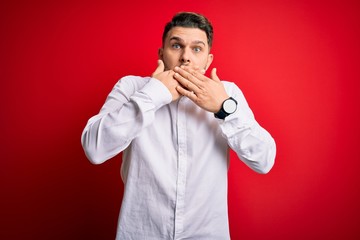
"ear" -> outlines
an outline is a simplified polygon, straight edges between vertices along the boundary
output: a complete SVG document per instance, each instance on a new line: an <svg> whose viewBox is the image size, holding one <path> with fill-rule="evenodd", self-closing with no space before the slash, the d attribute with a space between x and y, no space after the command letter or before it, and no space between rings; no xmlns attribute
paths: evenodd
<svg viewBox="0 0 360 240"><path fill-rule="evenodd" d="M207 70L210 66L212 62L214 57L213 54L209 54L207 58L207 64L206 62L205 70Z"/></svg>
<svg viewBox="0 0 360 240"><path fill-rule="evenodd" d="M162 60L163 60L163 48L159 48L158 51L158 58Z"/></svg>

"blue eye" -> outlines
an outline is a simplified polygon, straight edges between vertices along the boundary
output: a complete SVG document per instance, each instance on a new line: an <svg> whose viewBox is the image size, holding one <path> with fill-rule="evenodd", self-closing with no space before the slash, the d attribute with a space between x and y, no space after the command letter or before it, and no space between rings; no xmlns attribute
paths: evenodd
<svg viewBox="0 0 360 240"><path fill-rule="evenodd" d="M199 47L195 47L194 50L196 52L200 52L201 50L201 48Z"/></svg>
<svg viewBox="0 0 360 240"><path fill-rule="evenodd" d="M178 44L174 44L173 43L172 48L177 49L181 48L180 47L180 45Z"/></svg>

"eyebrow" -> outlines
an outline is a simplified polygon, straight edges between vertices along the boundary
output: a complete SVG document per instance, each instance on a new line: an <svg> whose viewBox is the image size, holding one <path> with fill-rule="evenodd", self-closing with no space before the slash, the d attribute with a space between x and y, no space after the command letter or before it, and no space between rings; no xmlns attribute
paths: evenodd
<svg viewBox="0 0 360 240"><path fill-rule="evenodd" d="M170 41L174 40L182 43L185 41L181 38L176 36L174 36L170 38L169 41ZM193 44L201 44L205 46L207 45L202 41L200 40L196 40L191 43Z"/></svg>

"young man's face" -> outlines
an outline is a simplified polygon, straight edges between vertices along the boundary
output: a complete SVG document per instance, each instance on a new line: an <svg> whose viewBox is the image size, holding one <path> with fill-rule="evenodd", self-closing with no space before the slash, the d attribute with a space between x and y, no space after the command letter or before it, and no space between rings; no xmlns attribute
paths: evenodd
<svg viewBox="0 0 360 240"><path fill-rule="evenodd" d="M165 40L161 49L159 49L159 58L164 62L166 70L174 69L175 66L179 66L183 65L192 67L196 67L207 70L211 63L213 59L213 55L208 53L210 51L209 47L206 34L203 30L196 28L174 27L168 32Z"/></svg>

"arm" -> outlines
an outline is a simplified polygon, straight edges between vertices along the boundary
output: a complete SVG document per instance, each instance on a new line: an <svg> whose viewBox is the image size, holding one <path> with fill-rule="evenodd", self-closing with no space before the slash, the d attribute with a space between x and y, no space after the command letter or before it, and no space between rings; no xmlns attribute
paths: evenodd
<svg viewBox="0 0 360 240"><path fill-rule="evenodd" d="M274 164L276 152L276 147L275 142L271 135L263 128L258 123L255 119L253 114L242 92L234 83L224 82L229 95L237 99L238 105L236 112L225 118L225 120L218 120L223 133L228 142L229 146L235 151L240 159L248 166L256 172L265 174L270 171Z"/></svg>
<svg viewBox="0 0 360 240"><path fill-rule="evenodd" d="M176 88L182 95L186 96L203 109L215 113L219 110L224 100L230 96L236 99L238 106L236 112L225 118L225 120L218 120L224 136L227 140L230 147L236 152L238 156L245 164L258 173L268 173L273 166L276 152L275 142L269 133L257 123L251 110L248 105L244 96L239 88L235 84L227 82L221 82L216 73L216 69L212 70L210 79L201 72L188 67L182 67L180 68L175 68L175 73L174 77L178 80L181 85Z"/></svg>
<svg viewBox="0 0 360 240"><path fill-rule="evenodd" d="M154 112L162 106L171 102L171 95L165 86L159 80L152 78L143 78L130 76L122 79L116 84L107 98L105 103L98 114L90 118L82 134L82 145L87 156L92 163L96 164L100 164L123 151L140 132L154 120Z"/></svg>

